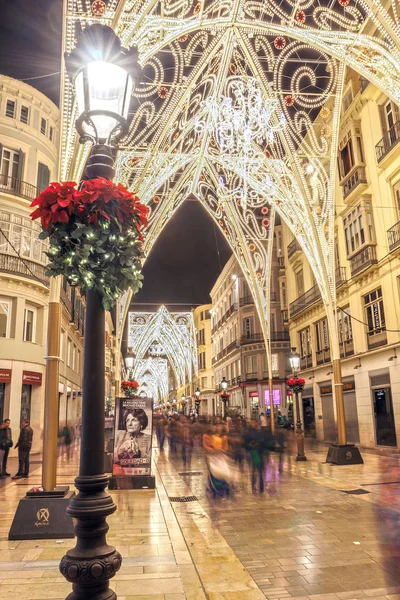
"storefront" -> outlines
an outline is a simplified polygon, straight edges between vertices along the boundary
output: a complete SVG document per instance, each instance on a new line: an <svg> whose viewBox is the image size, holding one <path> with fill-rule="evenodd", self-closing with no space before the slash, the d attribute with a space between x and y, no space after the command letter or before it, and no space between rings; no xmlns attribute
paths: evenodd
<svg viewBox="0 0 400 600"><path fill-rule="evenodd" d="M303 413L302 418L305 435L315 436L316 432L315 419L315 410L314 397L313 386L307 385L309 386L305 386L301 394L302 400L302 407Z"/></svg>
<svg viewBox="0 0 400 600"><path fill-rule="evenodd" d="M343 379L343 391L345 411L346 433L348 443L358 443L360 442L358 417L354 377L351 377ZM320 389L323 423L324 441L336 441L337 437L337 427L335 418L333 394L333 389L330 381L319 384Z"/></svg>
<svg viewBox="0 0 400 600"><path fill-rule="evenodd" d="M6 418L6 399L7 385L11 383L11 369L0 369L0 422Z"/></svg>
<svg viewBox="0 0 400 600"><path fill-rule="evenodd" d="M390 377L389 372L373 376L370 375L370 384L372 396L375 434L376 446L384 446L393 447L397 446L397 440L395 426Z"/></svg>

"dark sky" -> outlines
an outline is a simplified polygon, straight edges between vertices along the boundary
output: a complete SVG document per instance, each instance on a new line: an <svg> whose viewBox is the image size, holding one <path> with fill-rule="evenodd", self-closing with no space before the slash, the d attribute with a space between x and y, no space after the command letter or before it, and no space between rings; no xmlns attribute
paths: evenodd
<svg viewBox="0 0 400 600"><path fill-rule="evenodd" d="M144 287L134 299L138 302L153 302L158 303L179 302L191 305L209 302L209 292L220 272L220 263L223 268L230 255L230 250L224 238L202 206L195 202L186 202L168 225L155 245L144 267ZM26 79L60 71L62 4L62 0L0 0L0 73L19 79ZM59 103L59 74L48 77L26 81L47 95L57 104Z"/></svg>

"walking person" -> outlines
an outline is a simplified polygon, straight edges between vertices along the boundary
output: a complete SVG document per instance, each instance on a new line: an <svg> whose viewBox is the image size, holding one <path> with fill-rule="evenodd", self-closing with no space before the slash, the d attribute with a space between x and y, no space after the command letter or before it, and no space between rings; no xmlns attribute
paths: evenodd
<svg viewBox="0 0 400 600"><path fill-rule="evenodd" d="M10 473L7 472L7 462L10 448L13 446L12 435L12 431L10 427L10 419L5 419L3 423L0 427L0 472L2 477L10 477Z"/></svg>
<svg viewBox="0 0 400 600"><path fill-rule="evenodd" d="M29 422L27 419L23 419L21 423L21 428L19 438L15 448L18 448L18 456L19 466L17 474L11 479L25 478L29 477L29 455L31 450L33 437L33 431L29 424Z"/></svg>

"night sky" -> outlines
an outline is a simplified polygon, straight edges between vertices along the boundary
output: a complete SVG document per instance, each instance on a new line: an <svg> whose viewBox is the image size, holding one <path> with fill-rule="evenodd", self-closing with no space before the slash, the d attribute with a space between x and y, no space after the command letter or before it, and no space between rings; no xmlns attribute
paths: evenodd
<svg viewBox="0 0 400 600"><path fill-rule="evenodd" d="M171 303L176 302L193 305L209 302L209 292L231 253L225 239L201 205L196 202L185 202L160 236L144 266L144 287L134 300L138 302ZM0 0L0 73L19 79L31 78L60 71L62 4L62 0ZM59 74L44 78L30 80L26 82L46 94L57 104L59 103Z"/></svg>

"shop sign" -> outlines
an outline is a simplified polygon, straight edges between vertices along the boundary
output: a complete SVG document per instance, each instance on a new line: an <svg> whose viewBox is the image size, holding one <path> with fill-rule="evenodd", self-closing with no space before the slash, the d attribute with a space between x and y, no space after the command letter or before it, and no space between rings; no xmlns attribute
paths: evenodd
<svg viewBox="0 0 400 600"><path fill-rule="evenodd" d="M36 372L27 371L23 371L22 383L24 384L31 385L42 385L42 373Z"/></svg>
<svg viewBox="0 0 400 600"><path fill-rule="evenodd" d="M251 392L250 391L249 396L251 398L258 398L258 392L253 392L255 391Z"/></svg>
<svg viewBox="0 0 400 600"><path fill-rule="evenodd" d="M349 382L344 382L343 385L343 392L350 391L355 389L355 384L354 380ZM324 386L320 386L320 394L323 395L332 394L332 385L328 385Z"/></svg>
<svg viewBox="0 0 400 600"><path fill-rule="evenodd" d="M11 369L0 369L0 382L5 383L10 383L11 381Z"/></svg>

